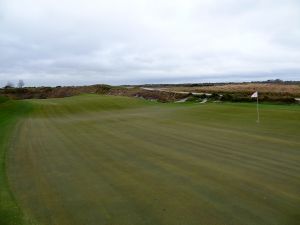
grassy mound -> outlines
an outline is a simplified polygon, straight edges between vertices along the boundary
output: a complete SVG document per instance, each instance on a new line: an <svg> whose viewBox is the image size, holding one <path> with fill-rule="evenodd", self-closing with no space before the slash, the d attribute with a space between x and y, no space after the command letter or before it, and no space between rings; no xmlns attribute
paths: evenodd
<svg viewBox="0 0 300 225"><path fill-rule="evenodd" d="M0 104L5 102L9 100L7 97L1 96L0 97Z"/></svg>
<svg viewBox="0 0 300 225"><path fill-rule="evenodd" d="M153 103L139 99L127 97L123 97L115 96L114 97L110 96L91 94L85 94L77 96L65 98L40 100L36 99L28 101L33 104L38 111L48 112L46 115L42 114L38 114L41 116L67 116L75 114L96 112L105 111L118 110L134 108L142 107L148 105L153 105Z"/></svg>

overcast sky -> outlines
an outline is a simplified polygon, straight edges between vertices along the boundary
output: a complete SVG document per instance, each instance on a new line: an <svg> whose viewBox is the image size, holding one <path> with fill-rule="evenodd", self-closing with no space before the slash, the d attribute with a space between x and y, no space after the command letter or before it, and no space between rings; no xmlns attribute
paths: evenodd
<svg viewBox="0 0 300 225"><path fill-rule="evenodd" d="M101 83L117 84L164 83L222 81L242 81L261 80L278 78L286 80L300 80L300 0L295 0L0 0L0 87L9 81L16 82L22 78L27 85L75 85Z"/></svg>

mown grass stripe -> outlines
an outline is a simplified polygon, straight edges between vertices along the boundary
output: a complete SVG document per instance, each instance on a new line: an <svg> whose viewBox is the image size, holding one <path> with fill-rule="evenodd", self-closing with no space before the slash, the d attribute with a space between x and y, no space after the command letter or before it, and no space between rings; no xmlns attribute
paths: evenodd
<svg viewBox="0 0 300 225"><path fill-rule="evenodd" d="M0 225L19 225L24 224L23 215L18 206L16 202L9 186L8 181L6 167L6 159L7 151L9 148L10 138L11 140L14 127L21 117L22 117L30 112L31 108L30 104L18 101L11 101L7 100L0 102Z"/></svg>

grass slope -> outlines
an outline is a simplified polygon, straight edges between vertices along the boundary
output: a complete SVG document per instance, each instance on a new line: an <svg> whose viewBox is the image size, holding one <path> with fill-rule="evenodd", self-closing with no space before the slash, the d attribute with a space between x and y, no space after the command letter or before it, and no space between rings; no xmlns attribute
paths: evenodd
<svg viewBox="0 0 300 225"><path fill-rule="evenodd" d="M35 108L34 112L17 127L8 160L9 181L25 214L42 224L77 225L112 224L116 225L169 224L207 225L214 224L272 225L279 224L298 224L300 217L300 142L299 138L300 126L300 106L261 105L261 124L255 124L256 114L255 104L159 104L131 98L87 95L72 98L30 101Z"/></svg>
<svg viewBox="0 0 300 225"><path fill-rule="evenodd" d="M24 102L10 101L0 96L0 225L11 225L15 224L18 225L22 224L22 215L10 191L7 180L6 171L6 163L5 165L6 152L8 148L9 138L14 126L19 118L23 116L28 112L31 108L29 104Z"/></svg>

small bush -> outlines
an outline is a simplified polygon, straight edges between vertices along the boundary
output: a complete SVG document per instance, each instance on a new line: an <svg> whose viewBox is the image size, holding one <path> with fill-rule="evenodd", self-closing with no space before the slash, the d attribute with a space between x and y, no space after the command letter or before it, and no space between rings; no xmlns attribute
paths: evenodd
<svg viewBox="0 0 300 225"><path fill-rule="evenodd" d="M186 101L187 102L198 102L201 98L194 96L189 96Z"/></svg>
<svg viewBox="0 0 300 225"><path fill-rule="evenodd" d="M108 94L109 92L112 88L110 85L97 85L97 88L96 93L99 94Z"/></svg>

